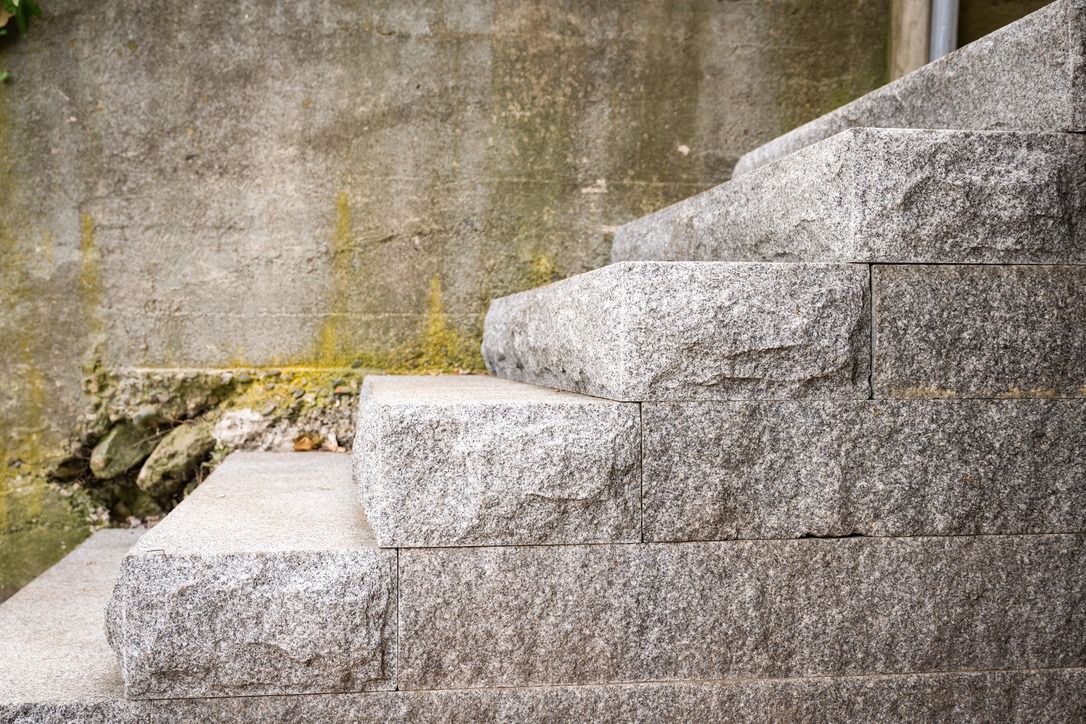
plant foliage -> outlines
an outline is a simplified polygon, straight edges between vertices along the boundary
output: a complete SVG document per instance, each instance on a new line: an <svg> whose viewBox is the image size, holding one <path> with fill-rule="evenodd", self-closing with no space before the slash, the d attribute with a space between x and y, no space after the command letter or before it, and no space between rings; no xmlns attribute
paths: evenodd
<svg viewBox="0 0 1086 724"><path fill-rule="evenodd" d="M0 37L7 34L6 26L13 18L22 36L27 33L31 16L41 19L42 13L39 4L31 0L0 0ZM0 69L0 82L10 79L10 73Z"/></svg>

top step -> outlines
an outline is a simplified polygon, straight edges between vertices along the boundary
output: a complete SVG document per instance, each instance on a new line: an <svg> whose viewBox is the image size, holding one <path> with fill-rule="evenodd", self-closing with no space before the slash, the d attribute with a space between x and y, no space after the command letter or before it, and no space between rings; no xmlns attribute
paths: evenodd
<svg viewBox="0 0 1086 724"><path fill-rule="evenodd" d="M822 117L808 123L742 156L732 174L737 177L851 127L1048 131L1086 132L1086 0L1059 0L1034 13Z"/></svg>

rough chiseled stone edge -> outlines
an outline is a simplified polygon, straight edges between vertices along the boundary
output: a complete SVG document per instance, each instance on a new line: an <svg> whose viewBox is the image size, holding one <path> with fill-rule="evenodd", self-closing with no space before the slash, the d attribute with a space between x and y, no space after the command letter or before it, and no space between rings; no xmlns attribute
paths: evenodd
<svg viewBox="0 0 1086 724"><path fill-rule="evenodd" d="M0 705L0 722L6 724L170 724L181 720L217 723L288 721L300 724L333 724L364 721L489 723L527 721L561 724L582 721L619 724L634 721L665 721L695 724L706 722L825 721L843 722L906 721L914 722L989 721L1029 724L1086 719L1086 669L1063 669L855 677L625 684L573 687L551 687L185 700L148 702L100 701L67 701L45 704Z"/></svg>
<svg viewBox="0 0 1086 724"><path fill-rule="evenodd" d="M397 578L395 551L362 550L358 551L295 551L271 553L190 554L175 556L151 553L126 555L107 607L106 638L119 659L128 699L150 699L330 693L395 689L396 674ZM282 642L275 639L287 633L298 636L304 622L328 633L325 649L310 651L310 658L298 660L307 642ZM328 601L318 612L328 620L306 621L312 616L316 581L333 574L332 586L320 591ZM215 611L217 620L209 639L201 640L195 625L186 625L186 617L209 619ZM363 628L367 636L349 642L358 648L349 655L336 639ZM267 631L264 616L273 612L280 619ZM290 617L295 612L298 631L291 631ZM249 641L247 623L255 633ZM343 586L356 587L350 596ZM248 585L263 579L263 586ZM275 600L278 593L288 600Z"/></svg>
<svg viewBox="0 0 1086 724"><path fill-rule="evenodd" d="M1086 533L1086 401L1077 400L930 400L715 402L643 402L643 521L645 542L661 542L814 537L995 535ZM803 453L817 443L816 450L837 452L833 459ZM936 459L916 464L920 446ZM706 427L729 432L707 440ZM773 444L773 437L785 437L784 445ZM965 445L954 440L958 435L969 439Z"/></svg>
<svg viewBox="0 0 1086 724"><path fill-rule="evenodd" d="M618 228L612 250L612 261L712 261L733 262L1061 264L1086 262L1086 138L1077 134L994 131L852 128L799 150L784 159ZM933 215L931 207L948 205L970 210ZM789 196L785 208L780 207L780 197Z"/></svg>
<svg viewBox="0 0 1086 724"><path fill-rule="evenodd" d="M556 392L554 400L528 403L494 399L465 406L457 402L445 404L438 389L429 402L398 402L382 397L369 377L363 384L359 402L354 458L354 476L366 515L382 548L560 544L640 541L640 408L638 404L581 398L563 402ZM566 425L613 435L599 440L612 452L613 465L605 471L609 480L590 501L581 505L567 499L551 500L531 490L494 490L490 493L505 500L512 496L533 500L536 512L550 519L543 522L518 518L517 511L497 506L488 508L482 500L473 515L437 521L448 510L406 510L405 502L413 495L405 480L414 479L419 487L426 487L440 458L386 460L383 443L393 419L399 420L398 429L421 417L423 409L435 416L448 409L448 419L475 417L477 425L463 425L471 435L488 436L502 423L493 418L504 411L515 417L531 407L553 416L554 428L562 429L564 413L570 421ZM593 507L610 522L606 527L587 525L585 516L591 517ZM512 467L522 464L515 448L509 446L505 465ZM530 516L529 503L521 501L520 512ZM525 438L522 444L537 445L535 438ZM577 469L565 471L573 476L585 474ZM424 386L428 377L415 382ZM598 495L609 490L613 495ZM598 472L594 466L587 474ZM506 516L505 523L496 516Z"/></svg>
<svg viewBox="0 0 1086 724"><path fill-rule="evenodd" d="M756 399L779 398L816 399L865 399L869 397L870 291L869 269L862 265L814 263L781 265L721 262L623 262L569 278L551 285L493 300L484 325L483 356L492 375L619 401L633 402L663 399ZM756 384L739 375L715 375L716 382L702 380L705 370L671 347L659 344L654 351L673 358L663 365L635 343L635 332L644 334L646 323L642 309L654 293L640 277L657 268L662 275L680 270L709 277L733 275L737 281L744 274L822 273L842 277L836 281L854 284L862 305L846 330L852 370L845 378L827 381L824 372L793 381L762 378ZM549 319L559 312L572 316L579 336L593 338L593 348L606 350L601 354L566 354L561 348L572 344L568 329L556 323L532 347L518 351L512 341L517 335L537 332L528 328L532 320ZM574 291L595 286L613 286L608 297ZM592 304L610 303L616 311L612 316ZM679 369L679 361L696 370ZM657 312L650 310L647 317L650 322ZM795 288L806 289L810 284L800 284ZM667 302L668 294L656 295ZM552 339L557 350L548 349ZM837 378L847 373L840 368Z"/></svg>
<svg viewBox="0 0 1086 724"><path fill-rule="evenodd" d="M673 543L660 544L409 550L400 555L400 608L399 690L414 690L736 678L832 676L1008 669L1078 667L1086 665L1083 585L1086 580L1086 536L1047 535Z"/></svg>
<svg viewBox="0 0 1086 724"><path fill-rule="evenodd" d="M968 68L980 59L998 56L1001 49L1023 37L1035 34L1042 37L1068 34L1081 36L1086 19L1081 0L1058 0L1050 5L920 69L819 118L805 124L749 152L740 158L732 174L736 178L850 127L870 125L891 126L907 126L932 125L892 113L887 114L885 106L893 108L899 93L913 94L923 90L925 84L953 82L955 75L968 76ZM1086 101L1080 94L1086 84L1079 78L1082 44L1076 49L1072 44L1069 58L1055 58L1065 65L1068 85L1066 117L1052 125L1020 124L1018 130L1086 132L1082 107ZM1061 52L1060 43L1052 43L1053 52Z"/></svg>

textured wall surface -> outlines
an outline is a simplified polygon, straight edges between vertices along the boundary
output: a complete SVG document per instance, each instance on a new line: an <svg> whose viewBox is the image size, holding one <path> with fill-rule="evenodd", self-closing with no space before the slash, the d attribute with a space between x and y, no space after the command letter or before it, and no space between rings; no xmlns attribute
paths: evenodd
<svg viewBox="0 0 1086 724"><path fill-rule="evenodd" d="M374 369L395 367L399 355L416 354L436 309L463 343L465 365L476 364L482 316L490 299L605 264L614 226L725 180L739 154L880 84L886 78L889 0L755 0L611 3L479 0L461 3L306 1L292 3L50 0L28 37L0 39L0 63L14 78L0 89L0 292L0 598L82 536L80 520L57 492L28 473L66 433L83 405L80 378L92 358L109 367L338 366L358 359Z"/></svg>

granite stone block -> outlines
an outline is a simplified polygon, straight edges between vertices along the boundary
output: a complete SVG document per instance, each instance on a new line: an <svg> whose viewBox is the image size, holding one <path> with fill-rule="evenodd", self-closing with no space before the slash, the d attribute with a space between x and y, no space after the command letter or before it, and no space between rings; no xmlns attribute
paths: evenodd
<svg viewBox="0 0 1086 724"><path fill-rule="evenodd" d="M659 402L643 403L643 511L645 540L657 541L863 536L918 536L1071 533L1086 533L1086 400L881 400L867 401Z"/></svg>
<svg viewBox="0 0 1086 724"><path fill-rule="evenodd" d="M101 618L123 556L142 530L106 530L95 535L47 573L0 606L0 724L135 724L296 722L300 724L344 724L362 722L553 722L588 721L599 722L664 721L697 724L709 721L759 722L784 721L885 722L1003 721L1021 723L1081 721L1086 717L1086 669L1070 668L925 674L700 681L491 689L148 700L125 700L120 673L101 626Z"/></svg>
<svg viewBox="0 0 1086 724"><path fill-rule="evenodd" d="M399 688L405 690L615 682L828 676L1074 667L1086 665L1086 536L1058 535L710 542L619 545L406 550L400 553Z"/></svg>
<svg viewBox="0 0 1086 724"><path fill-rule="evenodd" d="M868 269L857 265L743 264L676 262L632 262L617 264L492 302L485 324L483 354L490 371L498 376L621 401L667 399L868 398L869 334Z"/></svg>
<svg viewBox="0 0 1086 724"><path fill-rule="evenodd" d="M876 266L873 270L874 323L873 388L875 398L957 397L962 398L1086 398L1086 266L905 266Z"/></svg>
<svg viewBox="0 0 1086 724"><path fill-rule="evenodd" d="M1075 134L884 129L851 129L797 152L790 157L618 228L612 249L612 260L771 261L925 263L1086 263L1086 138Z"/></svg>
<svg viewBox="0 0 1086 724"><path fill-rule="evenodd" d="M1086 0L1057 0L1044 8L762 146L741 157L733 173L737 177L851 127L864 127L1052 131L1086 132Z"/></svg>
<svg viewBox="0 0 1086 724"><path fill-rule="evenodd" d="M394 688L396 623L396 553L378 549L357 501L350 474L350 459L347 455L319 454L234 453L160 524L144 535L124 558L107 614L107 636L119 659L127 697L142 699L343 692Z"/></svg>
<svg viewBox="0 0 1086 724"><path fill-rule="evenodd" d="M605 400L484 376L399 377L369 376L361 391L354 451L355 473L364 509L382 547L399 547L640 541L640 422L638 405Z"/></svg>

